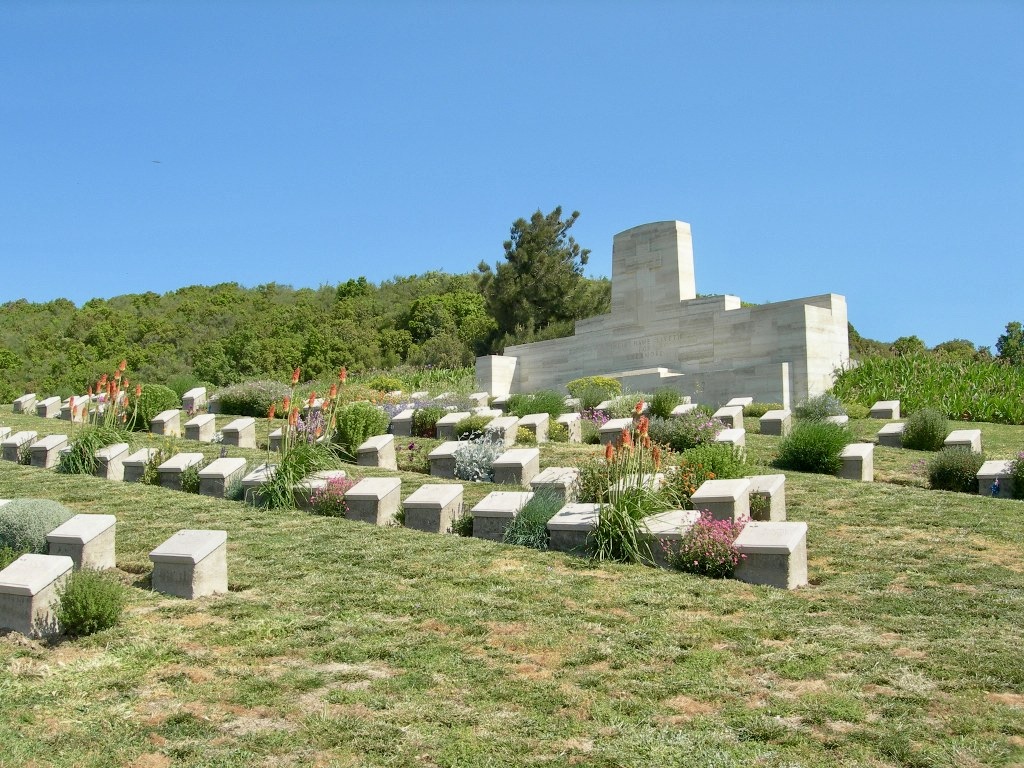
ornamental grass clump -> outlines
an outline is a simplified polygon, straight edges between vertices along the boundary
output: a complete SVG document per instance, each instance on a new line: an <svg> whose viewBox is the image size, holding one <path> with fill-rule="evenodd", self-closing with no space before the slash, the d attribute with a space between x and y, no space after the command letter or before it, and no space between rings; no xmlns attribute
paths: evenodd
<svg viewBox="0 0 1024 768"><path fill-rule="evenodd" d="M456 478L470 482L493 482L494 477L493 466L494 461L506 450L503 441L485 437L475 440L466 441L454 453Z"/></svg>
<svg viewBox="0 0 1024 768"><path fill-rule="evenodd" d="M530 394L515 394L510 397L507 404L507 413L520 418L531 414L548 413L552 421L567 411L564 395L552 390L543 390Z"/></svg>
<svg viewBox="0 0 1024 768"><path fill-rule="evenodd" d="M564 498L558 493L547 488L536 492L512 520L503 533L504 543L544 550L548 548L549 539L546 526L548 522L564 505Z"/></svg>
<svg viewBox="0 0 1024 768"><path fill-rule="evenodd" d="M846 415L845 411L841 402L834 394L824 393L813 397L801 403L794 408L794 416L798 419L808 421L823 421L829 417Z"/></svg>
<svg viewBox="0 0 1024 768"><path fill-rule="evenodd" d="M933 489L975 494L978 490L977 474L985 460L985 456L961 447L940 450L928 461L927 472L929 487Z"/></svg>
<svg viewBox="0 0 1024 768"><path fill-rule="evenodd" d="M842 466L840 455L845 446L853 441L852 433L847 427L824 421L811 420L798 422L789 435L780 440L776 462L780 468L798 471L825 474L837 474Z"/></svg>
<svg viewBox="0 0 1024 768"><path fill-rule="evenodd" d="M662 419L666 419L672 417L672 412L682 401L682 395L674 390L668 389L660 389L653 393L650 399L649 406L649 414L652 418L657 417Z"/></svg>
<svg viewBox="0 0 1024 768"><path fill-rule="evenodd" d="M909 415L905 421L902 437L902 448L926 451L937 451L943 448L944 441L949 432L949 423L942 411L934 408L923 408Z"/></svg>
<svg viewBox="0 0 1024 768"><path fill-rule="evenodd" d="M736 547L735 540L743 529L746 521L717 520L705 509L695 524L676 541L666 541L662 543L667 560L672 567L685 572L715 578L730 578L744 557Z"/></svg>
<svg viewBox="0 0 1024 768"><path fill-rule="evenodd" d="M55 615L59 628L70 637L86 636L115 626L121 615L127 601L127 591L125 585L113 576L99 571L85 569L74 572L58 590L58 603L55 609Z"/></svg>
<svg viewBox="0 0 1024 768"><path fill-rule="evenodd" d="M697 410L694 410L680 416L667 418L651 417L649 429L651 440L678 453L701 445L712 443L724 427L722 423Z"/></svg>
<svg viewBox="0 0 1024 768"><path fill-rule="evenodd" d="M75 513L58 502L45 499L16 498L0 506L0 548L5 548L20 554L28 553L45 554L48 548L46 536L54 529L71 519Z"/></svg>

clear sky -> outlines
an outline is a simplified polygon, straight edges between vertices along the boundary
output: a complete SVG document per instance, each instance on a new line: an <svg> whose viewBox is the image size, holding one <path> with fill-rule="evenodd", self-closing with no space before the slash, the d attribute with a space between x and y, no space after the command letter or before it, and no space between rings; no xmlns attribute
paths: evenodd
<svg viewBox="0 0 1024 768"><path fill-rule="evenodd" d="M0 300L102 297L229 281L317 287L364 275L373 282L433 270L471 272L481 259L497 263L513 220L559 205L582 214L572 233L592 253L588 274L610 276L612 235L642 223L679 218L692 226L698 290L762 303L830 292L846 295L850 319L863 335L884 340L915 333L930 345L958 337L991 346L1010 320L1024 318L1024 1L630 2L60 2L3 0L0 4Z"/></svg>

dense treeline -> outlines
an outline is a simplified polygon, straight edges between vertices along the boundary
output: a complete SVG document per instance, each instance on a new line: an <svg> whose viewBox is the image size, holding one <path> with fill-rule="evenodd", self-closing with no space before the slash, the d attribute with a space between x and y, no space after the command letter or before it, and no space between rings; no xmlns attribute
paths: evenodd
<svg viewBox="0 0 1024 768"><path fill-rule="evenodd" d="M408 364L454 367L468 364L510 337L507 329L500 329L489 310L480 275L431 272L417 276L399 277L376 285L361 277L338 285L296 289L272 283L248 289L234 283L188 287L161 295L149 293L90 300L79 308L65 298L39 304L20 300L0 306L0 402L6 402L26 391L65 394L80 393L103 372L111 371L123 357L138 379L164 382L177 375L189 375L218 386L253 377L286 378L295 367L302 367L304 378L331 376L343 365L354 371ZM581 316L607 311L610 292L608 280L584 280L591 301L581 305ZM562 330L572 333L571 323ZM523 336L533 336L532 327Z"/></svg>

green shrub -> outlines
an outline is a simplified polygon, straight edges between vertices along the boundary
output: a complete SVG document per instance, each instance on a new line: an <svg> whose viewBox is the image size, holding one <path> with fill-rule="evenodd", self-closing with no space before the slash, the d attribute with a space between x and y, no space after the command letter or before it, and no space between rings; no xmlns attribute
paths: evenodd
<svg viewBox="0 0 1024 768"><path fill-rule="evenodd" d="M201 463L189 466L181 472L179 477L180 483L180 491L187 493L199 494L200 478L199 474L201 467Z"/></svg>
<svg viewBox="0 0 1024 768"><path fill-rule="evenodd" d="M566 384L566 388L571 396L580 400L581 408L592 408L601 402L621 394L622 390L620 382L613 378L601 376L590 376L572 380Z"/></svg>
<svg viewBox="0 0 1024 768"><path fill-rule="evenodd" d="M748 474L748 467L744 459L742 450L729 444L709 442L683 451L680 457L680 465L700 467L707 473L712 473L716 479L731 479L742 478Z"/></svg>
<svg viewBox="0 0 1024 768"><path fill-rule="evenodd" d="M870 408L867 406L859 403L842 401L842 406L845 411L847 416L851 419L865 419L869 417L870 413Z"/></svg>
<svg viewBox="0 0 1024 768"><path fill-rule="evenodd" d="M521 418L530 414L548 413L552 421L567 411L564 395L552 390L545 390L530 394L515 394L510 397L507 404L507 413Z"/></svg>
<svg viewBox="0 0 1024 768"><path fill-rule="evenodd" d="M977 474L985 460L982 454L974 453L964 448L951 448L937 451L928 463L927 470L929 485L932 489L969 493L976 493L978 489Z"/></svg>
<svg viewBox="0 0 1024 768"><path fill-rule="evenodd" d="M429 406L415 411L413 418L413 432L415 436L420 437L432 438L436 437L436 422L448 412L442 407L438 406Z"/></svg>
<svg viewBox="0 0 1024 768"><path fill-rule="evenodd" d="M125 585L112 576L99 571L81 570L73 573L58 591L59 602L55 610L56 619L63 632L72 637L86 636L113 627L119 619L124 608L127 598Z"/></svg>
<svg viewBox="0 0 1024 768"><path fill-rule="evenodd" d="M523 426L517 427L516 434L515 443L521 445L535 445L537 442L535 433L531 430Z"/></svg>
<svg viewBox="0 0 1024 768"><path fill-rule="evenodd" d="M848 428L825 421L810 420L796 423L790 434L780 441L776 462L779 467L790 470L826 474L837 474L842 464L840 454L845 446L854 440Z"/></svg>
<svg viewBox="0 0 1024 768"><path fill-rule="evenodd" d="M355 402L341 407L337 412L335 438L341 450L353 459L359 446L370 437L387 433L389 422L387 414L381 409L371 403L365 402Z"/></svg>
<svg viewBox="0 0 1024 768"><path fill-rule="evenodd" d="M180 400L185 393L194 388L203 387L210 388L209 384L201 380L197 376L190 374L178 374L168 378L167 382L167 386L174 391Z"/></svg>
<svg viewBox="0 0 1024 768"><path fill-rule="evenodd" d="M841 402L834 394L824 393L811 398L796 406L794 410L794 416L799 419L811 421L824 421L828 417L846 415Z"/></svg>
<svg viewBox="0 0 1024 768"><path fill-rule="evenodd" d="M452 534L468 538L473 536L473 527L474 517L470 509L464 509L461 514L453 519L450 531Z"/></svg>
<svg viewBox="0 0 1024 768"><path fill-rule="evenodd" d="M636 412L636 406L640 403L647 403L650 399L650 395L646 393L639 393L627 393L619 396L612 399L611 404L605 410L609 417L613 419L618 418L628 418L633 416Z"/></svg>
<svg viewBox="0 0 1024 768"><path fill-rule="evenodd" d="M2 570L19 558L22 554L27 554L28 552L24 550L16 550L12 548L4 546L0 546L0 570Z"/></svg>
<svg viewBox="0 0 1024 768"><path fill-rule="evenodd" d="M548 549L548 533L546 527L547 523L563 506L563 498L559 493L549 490L542 490L535 493L512 520L503 535L504 543L544 550Z"/></svg>
<svg viewBox="0 0 1024 768"><path fill-rule="evenodd" d="M596 445L600 443L600 427L593 421L584 417L581 421L581 441L583 444Z"/></svg>
<svg viewBox="0 0 1024 768"><path fill-rule="evenodd" d="M487 439L468 441L454 452L456 478L471 482L493 482L493 462L506 450L503 442Z"/></svg>
<svg viewBox="0 0 1024 768"><path fill-rule="evenodd" d="M401 379L393 376L381 374L368 379L364 384L370 388L382 392L388 392L399 391L403 389L403 383Z"/></svg>
<svg viewBox="0 0 1024 768"><path fill-rule="evenodd" d="M128 421L126 425L129 430L136 431L149 431L151 419L165 410L181 408L181 401L178 395L171 389L162 385L154 384L143 384L141 388L141 392L137 397L134 391L130 392L128 398Z"/></svg>
<svg viewBox="0 0 1024 768"><path fill-rule="evenodd" d="M713 441L723 428L721 423L710 418L706 414L694 410L681 416L668 418L652 417L649 423L649 433L651 440L676 452L681 452Z"/></svg>
<svg viewBox="0 0 1024 768"><path fill-rule="evenodd" d="M1009 474L1010 480L1013 484L1012 493L1012 498L1017 499L1024 499L1024 450L1017 455L1011 464Z"/></svg>
<svg viewBox="0 0 1024 768"><path fill-rule="evenodd" d="M909 449L932 451L940 450L949 431L948 421L945 415L937 409L931 408L924 408L909 415L905 421L902 439L902 447Z"/></svg>
<svg viewBox="0 0 1024 768"><path fill-rule="evenodd" d="M470 440L480 438L484 436L486 426L493 418L489 416L469 416L458 422L455 427L455 440Z"/></svg>
<svg viewBox="0 0 1024 768"><path fill-rule="evenodd" d="M228 387L218 393L219 412L223 414L261 418L266 417L272 405L282 403L284 398L291 395L291 389L285 383L269 380L252 380Z"/></svg>
<svg viewBox="0 0 1024 768"><path fill-rule="evenodd" d="M578 484L577 500L581 503L600 503L606 500L608 495L608 490L611 484L611 478L609 466L604 460L595 456L579 461L576 465L580 472Z"/></svg>
<svg viewBox="0 0 1024 768"><path fill-rule="evenodd" d="M549 425L548 438L550 442L561 443L567 443L569 440L569 429L566 424L558 422L551 422Z"/></svg>
<svg viewBox="0 0 1024 768"><path fill-rule="evenodd" d="M744 407L744 416L747 417L759 418L769 411L774 410L780 410L784 408L783 404L779 403L772 403L754 402Z"/></svg>
<svg viewBox="0 0 1024 768"><path fill-rule="evenodd" d="M94 473L98 465L95 452L105 447L120 442L127 442L129 438L129 433L120 427L98 426L86 426L75 432L67 452L62 453L56 468L58 472L66 474L83 474L90 475Z"/></svg>
<svg viewBox="0 0 1024 768"><path fill-rule="evenodd" d="M660 389L653 393L650 399L649 408L649 414L651 417L670 418L674 409L682 402L682 395L674 390L668 389Z"/></svg>
<svg viewBox="0 0 1024 768"><path fill-rule="evenodd" d="M54 501L43 499L20 498L12 500L0 507L0 548L8 548L19 553L30 553L45 554L47 550L47 534L55 528L72 518L76 514L66 507Z"/></svg>

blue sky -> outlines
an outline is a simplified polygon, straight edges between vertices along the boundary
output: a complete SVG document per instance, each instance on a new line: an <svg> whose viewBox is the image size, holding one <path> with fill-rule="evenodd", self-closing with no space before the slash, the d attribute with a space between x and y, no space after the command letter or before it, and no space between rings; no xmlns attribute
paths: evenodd
<svg viewBox="0 0 1024 768"><path fill-rule="evenodd" d="M363 275L373 281L428 271L471 272L481 259L496 263L514 219L557 206L582 212L573 234L592 254L587 273L610 276L612 235L641 223L678 218L692 225L698 291L766 302L830 292L846 295L851 320L863 335L884 340L915 333L931 345L956 337L991 346L1009 321L1024 319L1024 2L290 2L2 2L0 8L0 300L104 297L228 281L316 286Z"/></svg>

